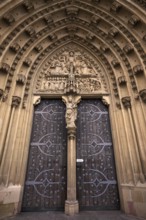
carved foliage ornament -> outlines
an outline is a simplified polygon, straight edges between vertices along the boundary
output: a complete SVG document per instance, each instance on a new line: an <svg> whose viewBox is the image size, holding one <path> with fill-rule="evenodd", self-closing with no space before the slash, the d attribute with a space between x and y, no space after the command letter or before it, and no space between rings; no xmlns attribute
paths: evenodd
<svg viewBox="0 0 146 220"><path fill-rule="evenodd" d="M55 94L67 94L71 93L78 94L96 94L107 93L107 87L106 82L104 78L104 76L100 68L97 64L97 61L95 65L94 63L93 65L94 61L90 59L86 53L82 51L82 52L77 49L73 48L68 49L68 48L61 51L59 52L50 59L49 60L44 68L45 69L41 72L36 84L36 93Z"/></svg>
<svg viewBox="0 0 146 220"><path fill-rule="evenodd" d="M146 103L146 89L144 89L139 92L139 93L142 100L142 101Z"/></svg>
<svg viewBox="0 0 146 220"><path fill-rule="evenodd" d="M126 108L130 108L131 106L131 98L128 96L124 97L122 99L123 106Z"/></svg>
<svg viewBox="0 0 146 220"><path fill-rule="evenodd" d="M16 107L14 108L18 107L21 101L21 98L17 96L13 96L12 99L12 107Z"/></svg>

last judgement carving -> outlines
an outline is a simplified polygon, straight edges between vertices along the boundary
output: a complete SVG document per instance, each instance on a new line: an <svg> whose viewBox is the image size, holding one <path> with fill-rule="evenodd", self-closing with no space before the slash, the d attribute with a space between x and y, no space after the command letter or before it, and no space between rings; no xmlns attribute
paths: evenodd
<svg viewBox="0 0 146 220"><path fill-rule="evenodd" d="M53 56L47 63L46 65L46 69L42 71L40 78L42 79L37 81L36 92L36 93L40 93L57 94L65 94L71 92L78 94L96 94L101 92L106 94L107 90L106 86L102 75L100 67L98 65L94 65L90 58L89 58L87 54L74 48L66 48L58 54Z"/></svg>

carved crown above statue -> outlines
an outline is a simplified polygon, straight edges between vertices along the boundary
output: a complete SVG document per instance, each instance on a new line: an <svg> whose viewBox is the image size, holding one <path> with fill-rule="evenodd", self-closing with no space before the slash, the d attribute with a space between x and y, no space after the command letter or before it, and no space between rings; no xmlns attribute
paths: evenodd
<svg viewBox="0 0 146 220"><path fill-rule="evenodd" d="M104 74L100 64L88 55L88 53L74 46L66 47L62 49L55 54L50 58L48 60L45 64L38 77L36 84L35 93L44 94L54 94L58 95L67 94L80 94L84 95L91 94L107 94L107 88Z"/></svg>

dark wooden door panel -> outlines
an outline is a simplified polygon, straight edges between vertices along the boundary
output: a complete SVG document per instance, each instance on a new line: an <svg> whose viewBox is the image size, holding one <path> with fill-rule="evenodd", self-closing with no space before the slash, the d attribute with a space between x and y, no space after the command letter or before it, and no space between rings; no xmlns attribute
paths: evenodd
<svg viewBox="0 0 146 220"><path fill-rule="evenodd" d="M100 209L98 210L107 209L119 209L119 200L117 184L115 168L114 157L110 127L108 108L104 106L101 100L82 100L78 106L77 131L77 158L83 159L83 162L77 162L77 196L79 201L80 209L84 208L89 209Z"/></svg>
<svg viewBox="0 0 146 220"><path fill-rule="evenodd" d="M35 107L32 133L30 147L28 166L26 178L22 208L22 211L31 211L54 210L64 209L64 204L66 197L66 169L67 163L66 156L67 147L66 145L67 141L65 119L65 106L61 100L42 100L40 104Z"/></svg>

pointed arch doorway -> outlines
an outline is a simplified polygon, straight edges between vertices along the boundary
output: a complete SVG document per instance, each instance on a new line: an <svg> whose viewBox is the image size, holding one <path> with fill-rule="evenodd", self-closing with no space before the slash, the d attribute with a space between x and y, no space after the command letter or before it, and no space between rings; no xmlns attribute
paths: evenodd
<svg viewBox="0 0 146 220"><path fill-rule="evenodd" d="M22 211L34 211L57 210L63 210L66 198L67 198L67 133L65 121L65 104L60 100L47 100L43 99L39 105L35 107L34 118L30 147L28 167L27 171L23 201ZM113 210L119 209L119 198L117 184L113 150L108 111L107 107L102 102L100 99L83 99L78 106L77 129L77 154L76 158L77 164L77 199L79 203L80 210Z"/></svg>
<svg viewBox="0 0 146 220"><path fill-rule="evenodd" d="M91 210L119 209L119 201L113 152L108 111L107 107L100 101L99 97L101 98L109 96L107 81L103 74L104 68L85 51L73 44L74 45L68 45L53 55L51 59L44 64L44 73L42 70L36 80L34 93L42 98L47 96L47 99L42 99L39 105L35 108L30 149L28 166L26 178L22 208L23 211L44 210L60 210L65 208L66 214L73 214L77 213L79 208L81 209L85 208ZM70 95L73 100L73 111L77 112L77 119L75 115L73 123L68 122L66 115ZM61 97L66 105L62 103Z"/></svg>

